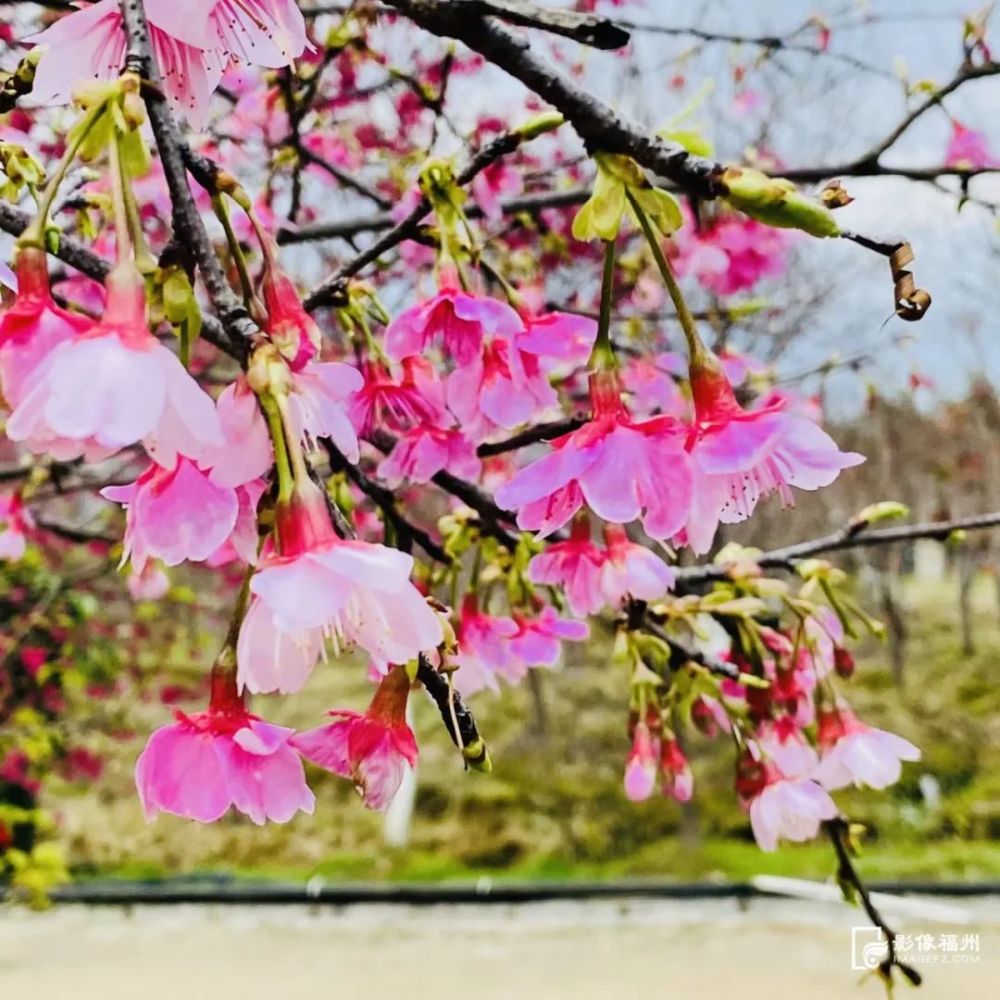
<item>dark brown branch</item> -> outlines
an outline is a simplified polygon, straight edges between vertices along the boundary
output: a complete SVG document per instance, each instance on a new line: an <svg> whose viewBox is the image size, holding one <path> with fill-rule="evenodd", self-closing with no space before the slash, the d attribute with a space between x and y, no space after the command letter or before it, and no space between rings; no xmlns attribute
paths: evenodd
<svg viewBox="0 0 1000 1000"><path fill-rule="evenodd" d="M365 267L405 240L414 238L419 234L421 222L431 209L430 201L424 196L403 220L394 225L390 213L376 220L369 218L362 221L363 231L391 227L390 231L368 248L340 267L334 275L322 284L304 300L305 308L312 310L322 305L337 304L344 300L348 282ZM510 131L494 138L479 150L455 179L458 185L465 186L491 164L517 149L525 139L524 135L516 131ZM302 227L295 233L279 232L279 242L286 243L339 235L347 238L355 234L343 228L339 233L322 232L322 227ZM470 217L478 217L482 212L474 205L466 214ZM579 200L585 200L586 193Z"/></svg>
<svg viewBox="0 0 1000 1000"><path fill-rule="evenodd" d="M481 531L497 540L506 548L512 551L517 547L517 539L503 525L515 523L514 515L502 509L484 492L477 486L447 472L443 471L436 474L431 481L440 488L460 500L478 514ZM390 453L396 443L392 435L384 431L376 429L368 435L368 440L383 453Z"/></svg>
<svg viewBox="0 0 1000 1000"><path fill-rule="evenodd" d="M539 424L499 442L487 443L478 446L476 454L480 457L487 457L509 452L537 443L555 439L580 428L588 419L583 416L575 416L562 420Z"/></svg>
<svg viewBox="0 0 1000 1000"><path fill-rule="evenodd" d="M328 455L332 472L342 472L370 499L380 508L387 522L391 524L400 536L405 549L409 548L408 541L414 542L433 559L446 565L453 561L439 543L432 538L429 533L403 516L399 510L394 493L369 477L357 466L348 461L332 441L324 439L322 443Z"/></svg>
<svg viewBox="0 0 1000 1000"><path fill-rule="evenodd" d="M212 304L230 341L230 353L244 361L257 330L245 307L230 287L198 210L188 182L183 151L185 144L161 91L159 71L152 54L145 11L141 0L120 0L127 41L126 68L153 86L143 87L143 95L171 199L175 235L191 252L200 272Z"/></svg>
<svg viewBox="0 0 1000 1000"><path fill-rule="evenodd" d="M984 530L1000 526L1000 510L953 520L879 529L868 529L863 526L851 525L823 537L766 552L751 561L762 569L778 569L793 571L799 561L817 555L849 549L873 547L927 538L943 541L957 531ZM729 579L732 568L731 563L678 568L677 583L687 584L708 581Z"/></svg>
<svg viewBox="0 0 1000 1000"><path fill-rule="evenodd" d="M477 770L491 770L491 763L487 747L480 734L474 716L447 678L433 667L427 657L421 654L418 659L417 680L421 682L439 710L446 729L455 745L460 748L468 766Z"/></svg>
<svg viewBox="0 0 1000 1000"><path fill-rule="evenodd" d="M846 819L839 817L833 820L824 821L823 826L834 848L838 863L837 878L846 897L851 901L859 902L874 926L881 930L885 936L887 949L886 957L880 965L879 970L885 981L891 983L892 968L897 967L913 986L919 986L923 978L916 969L899 959L896 949L896 932L890 928L872 901L868 890L854 866L848 844L849 826Z"/></svg>
<svg viewBox="0 0 1000 1000"><path fill-rule="evenodd" d="M592 47L607 50L619 49L627 45L630 39L628 31L618 22L600 16L564 10L553 10L525 0L456 0L479 15L494 15L512 24L524 27L535 28L563 36Z"/></svg>

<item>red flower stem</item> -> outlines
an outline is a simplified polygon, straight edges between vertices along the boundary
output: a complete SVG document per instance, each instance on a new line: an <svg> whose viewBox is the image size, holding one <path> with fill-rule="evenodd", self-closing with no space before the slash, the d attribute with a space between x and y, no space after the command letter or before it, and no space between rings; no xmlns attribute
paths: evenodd
<svg viewBox="0 0 1000 1000"><path fill-rule="evenodd" d="M239 694L236 682L237 663L236 658L236 650L239 633L250 601L250 583L255 571L254 566L247 566L237 596L225 641L211 668L210 681L210 708L217 711L245 706L245 698Z"/></svg>

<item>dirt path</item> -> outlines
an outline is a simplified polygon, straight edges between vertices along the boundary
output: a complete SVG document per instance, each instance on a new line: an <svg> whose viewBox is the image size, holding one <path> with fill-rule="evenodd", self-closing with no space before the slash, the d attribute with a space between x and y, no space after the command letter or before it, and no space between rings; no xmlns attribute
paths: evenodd
<svg viewBox="0 0 1000 1000"><path fill-rule="evenodd" d="M643 901L431 908L368 906L311 912L304 908L172 906L133 909L66 907L44 914L0 910L0 997L52 1000L393 1000L615 1000L619 998L738 998L745 1000L880 998L884 995L877 982L862 983L850 966L851 910L814 904L755 901L745 913L732 901L685 903ZM970 905L975 921L957 932L979 934L978 964L922 964L928 983L913 1000L981 1000L998 995L1000 975L1000 902ZM937 935L957 928L911 925L908 931Z"/></svg>

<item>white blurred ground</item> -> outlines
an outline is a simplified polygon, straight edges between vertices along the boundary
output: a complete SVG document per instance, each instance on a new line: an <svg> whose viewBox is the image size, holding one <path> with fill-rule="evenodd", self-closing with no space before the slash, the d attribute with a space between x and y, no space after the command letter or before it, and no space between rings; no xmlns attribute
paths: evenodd
<svg viewBox="0 0 1000 1000"><path fill-rule="evenodd" d="M851 909L820 904L754 900L744 912L734 900L698 902L616 901L477 906L412 907L368 905L345 908L164 906L132 908L67 906L45 913L0 909L0 997L57 1000L380 1000L617 1000L621 998L738 998L742 1000L882 998L882 987L850 969L850 927L862 922ZM973 924L959 928L908 921L904 928L911 933L979 933L978 964L922 965L927 984L913 1000L983 1000L1000 995L1000 900L954 902L972 912Z"/></svg>

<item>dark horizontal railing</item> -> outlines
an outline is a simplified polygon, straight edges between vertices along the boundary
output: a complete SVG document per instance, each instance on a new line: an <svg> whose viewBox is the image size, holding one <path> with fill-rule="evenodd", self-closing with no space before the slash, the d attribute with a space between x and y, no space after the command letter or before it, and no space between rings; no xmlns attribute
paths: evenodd
<svg viewBox="0 0 1000 1000"><path fill-rule="evenodd" d="M53 901L66 904L115 905L211 904L216 905L351 905L373 903L420 905L459 904L508 904L566 900L580 901L617 898L677 900L783 898L779 895L742 883L710 884L681 884L647 880L604 882L528 883L495 882L484 878L476 883L434 884L322 883L318 878L306 883L263 883L232 881L222 878L201 878L193 880L136 881L131 880L80 882L56 889L52 894ZM1000 882L952 883L895 881L871 883L870 890L884 893L966 897L1000 895Z"/></svg>

